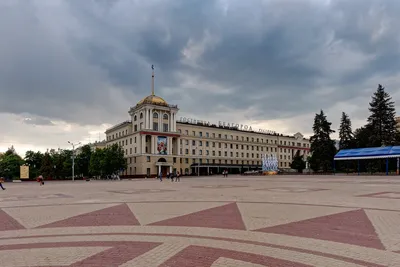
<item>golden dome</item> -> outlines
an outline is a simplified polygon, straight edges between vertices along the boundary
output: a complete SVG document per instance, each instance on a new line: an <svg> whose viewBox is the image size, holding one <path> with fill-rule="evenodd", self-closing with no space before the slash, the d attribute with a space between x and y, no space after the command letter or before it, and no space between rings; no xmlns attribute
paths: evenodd
<svg viewBox="0 0 400 267"><path fill-rule="evenodd" d="M146 104L152 104L157 105L168 106L167 102L162 98L158 96L154 95L150 95L139 101L137 105Z"/></svg>

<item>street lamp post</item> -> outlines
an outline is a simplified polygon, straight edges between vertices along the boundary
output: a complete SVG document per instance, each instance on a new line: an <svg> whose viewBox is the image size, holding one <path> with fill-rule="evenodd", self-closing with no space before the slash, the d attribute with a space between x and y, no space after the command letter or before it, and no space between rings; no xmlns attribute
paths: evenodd
<svg viewBox="0 0 400 267"><path fill-rule="evenodd" d="M75 146L81 144L80 142L79 142L75 144L69 141L67 142L72 145L72 181L74 181L74 167L75 151Z"/></svg>

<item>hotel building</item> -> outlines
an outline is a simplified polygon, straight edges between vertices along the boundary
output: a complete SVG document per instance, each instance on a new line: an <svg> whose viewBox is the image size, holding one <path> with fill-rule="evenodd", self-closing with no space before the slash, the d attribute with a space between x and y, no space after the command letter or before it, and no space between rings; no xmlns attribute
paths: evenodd
<svg viewBox="0 0 400 267"><path fill-rule="evenodd" d="M127 161L127 170L122 174L132 177L154 176L161 172L165 175L168 172L179 172L184 175L195 174L201 175L221 173L225 168L231 173L241 173L248 170L261 169L261 155L276 156L278 160L278 166L282 169L290 169L290 164L297 152L305 158L309 155L310 144L308 139L304 138L299 132L291 136L268 132L254 131L251 127L240 125L221 123L215 124L178 117L179 109L177 105L168 104L164 99L154 94L154 71L152 77L152 93L140 101L129 110L130 119L114 126L106 130L106 147L116 143L121 146Z"/></svg>

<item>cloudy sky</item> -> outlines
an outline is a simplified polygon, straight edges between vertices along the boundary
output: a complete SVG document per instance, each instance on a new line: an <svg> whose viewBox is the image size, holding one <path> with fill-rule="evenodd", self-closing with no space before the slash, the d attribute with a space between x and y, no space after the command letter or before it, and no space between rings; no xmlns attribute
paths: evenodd
<svg viewBox="0 0 400 267"><path fill-rule="evenodd" d="M323 108L336 130L342 110L349 113L355 127L363 125L368 114L368 102L378 83L382 83L395 100L400 104L400 1L390 0L143 0L1 0L0 6L0 152L13 144L21 155L28 149L41 150L53 147L68 147L67 140L86 142L103 139L106 127L129 119L127 110L150 92L151 64L156 65L156 93L172 104L179 104L180 115L215 122L220 120L251 125L256 128L272 129L279 132L292 134L299 131L310 136L314 114Z"/></svg>

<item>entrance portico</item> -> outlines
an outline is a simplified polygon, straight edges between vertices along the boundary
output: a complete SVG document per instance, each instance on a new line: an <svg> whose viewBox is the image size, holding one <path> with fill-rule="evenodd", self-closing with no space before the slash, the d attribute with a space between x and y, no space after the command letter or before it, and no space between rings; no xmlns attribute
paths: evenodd
<svg viewBox="0 0 400 267"><path fill-rule="evenodd" d="M164 175L162 176L166 175L167 172L172 173L172 164L167 162L165 158L161 158L156 162L156 166L158 166L158 170L157 175L161 174L160 173L160 172Z"/></svg>

